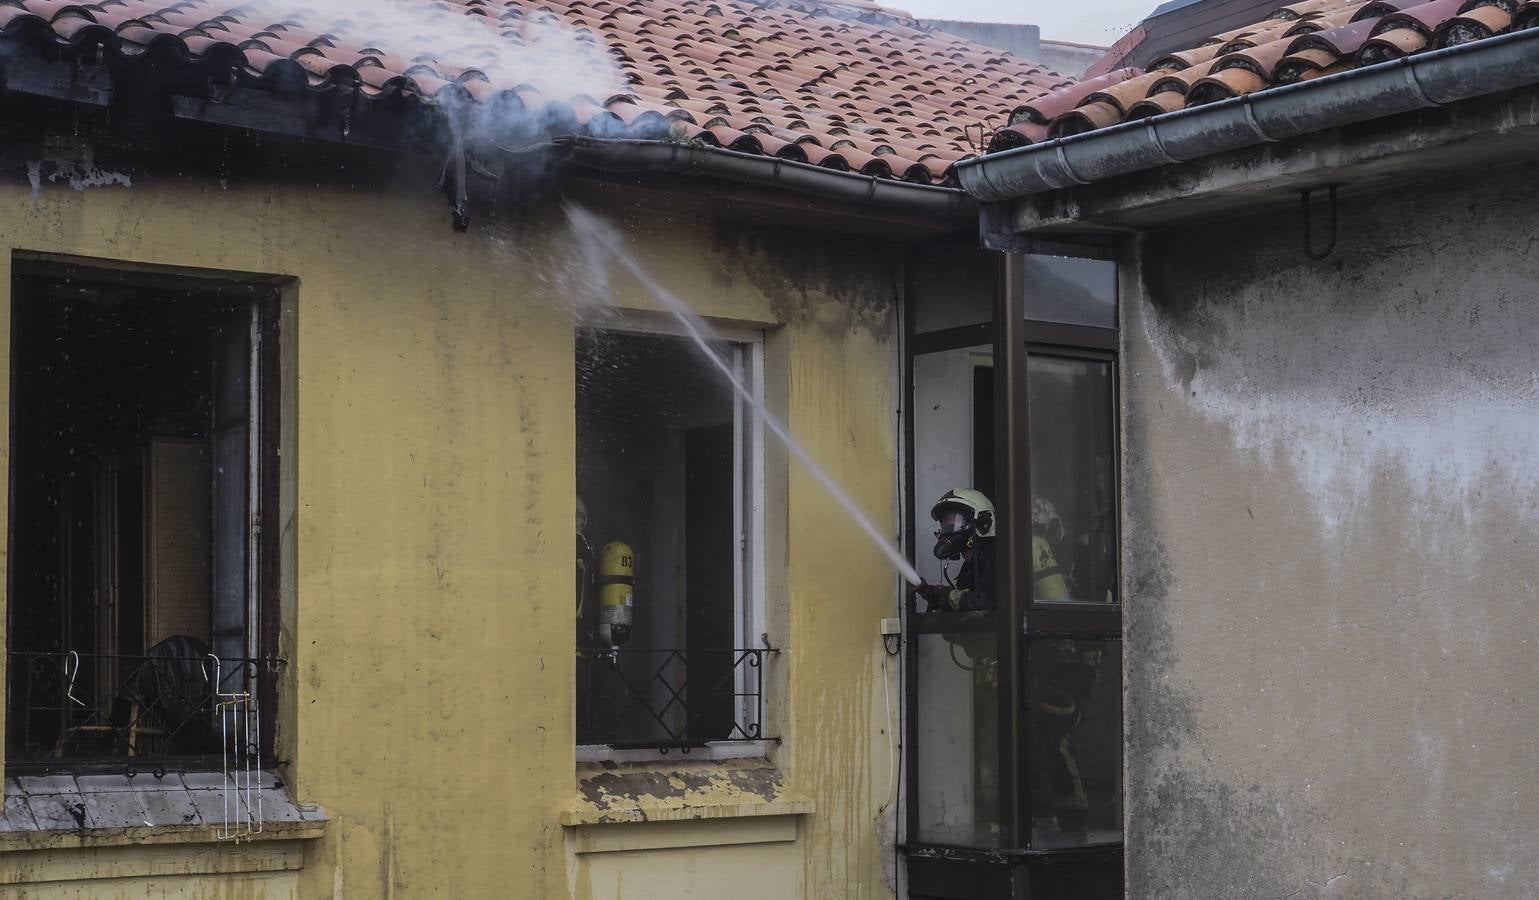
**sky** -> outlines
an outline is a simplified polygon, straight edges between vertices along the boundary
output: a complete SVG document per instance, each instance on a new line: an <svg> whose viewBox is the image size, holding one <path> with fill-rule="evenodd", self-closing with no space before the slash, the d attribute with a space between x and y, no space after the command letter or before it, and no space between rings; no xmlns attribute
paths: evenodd
<svg viewBox="0 0 1539 900"><path fill-rule="evenodd" d="M1023 23L1039 25L1042 39L1109 45L1128 31L1153 10L1160 0L1069 0L1065 2L1046 2L1042 0L882 0L885 4L923 18Z"/></svg>

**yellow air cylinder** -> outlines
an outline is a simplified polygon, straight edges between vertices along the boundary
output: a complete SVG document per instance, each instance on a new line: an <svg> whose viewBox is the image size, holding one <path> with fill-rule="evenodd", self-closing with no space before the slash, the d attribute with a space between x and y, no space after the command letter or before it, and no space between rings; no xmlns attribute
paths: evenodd
<svg viewBox="0 0 1539 900"><path fill-rule="evenodd" d="M615 541L604 545L600 554L598 578L599 590L599 618L598 635L600 643L614 648L627 642L632 628L634 600L634 561L632 548L624 542Z"/></svg>
<svg viewBox="0 0 1539 900"><path fill-rule="evenodd" d="M1060 602L1072 600L1068 586L1049 543L1045 538L1034 534L1032 543L1034 591L1033 599L1037 602Z"/></svg>

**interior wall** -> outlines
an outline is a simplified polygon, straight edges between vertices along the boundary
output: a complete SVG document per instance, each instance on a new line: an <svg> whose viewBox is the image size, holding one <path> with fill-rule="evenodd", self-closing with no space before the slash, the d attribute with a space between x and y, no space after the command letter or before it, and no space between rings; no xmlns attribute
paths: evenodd
<svg viewBox="0 0 1539 900"><path fill-rule="evenodd" d="M1149 233L1124 287L1128 896L1142 898L1244 897L1523 898L1539 879L1539 759L1533 752L1539 619L1532 615L1539 583L1539 461L1533 301L1539 261L1531 246L1538 189L1528 169L1342 199L1338 246L1324 262L1307 260L1293 213Z"/></svg>

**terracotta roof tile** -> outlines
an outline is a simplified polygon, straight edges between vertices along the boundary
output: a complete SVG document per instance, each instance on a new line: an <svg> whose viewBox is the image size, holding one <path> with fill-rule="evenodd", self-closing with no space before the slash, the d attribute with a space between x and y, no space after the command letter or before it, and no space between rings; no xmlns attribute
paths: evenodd
<svg viewBox="0 0 1539 900"><path fill-rule="evenodd" d="M1483 5L1470 10L1440 25L1433 39L1438 47L1452 46L1484 39L1507 30L1513 24L1514 16L1511 10L1495 5Z"/></svg>
<svg viewBox="0 0 1539 900"><path fill-rule="evenodd" d="M1182 69L1212 60L1217 55L1221 45L1215 43L1159 57L1150 65L1150 69Z"/></svg>
<svg viewBox="0 0 1539 900"><path fill-rule="evenodd" d="M682 140L921 182L949 181L954 163L973 154L988 121L995 128L1016 118L1027 104L1071 80L1002 51L976 47L952 35L920 29L910 15L870 0L399 0L272 0L239 6L239 0L118 0L81 4L58 0L9 0L0 7L0 36L52 37L59 44L98 43L125 57L155 51L278 89L330 90L349 85L371 99L407 94L433 104L454 97L519 109L550 131L560 126L592 134ZM539 43L552 24L573 47L581 47L612 76L599 87L524 69L543 52Z"/></svg>
<svg viewBox="0 0 1539 900"><path fill-rule="evenodd" d="M1514 29L1539 26L1539 0L1304 0L1278 9L1259 21L1198 42L1195 47L1155 58L1146 74L1134 69L1056 89L1013 112L1011 125L992 134L988 152L997 152L1247 94L1434 49L1485 39Z"/></svg>

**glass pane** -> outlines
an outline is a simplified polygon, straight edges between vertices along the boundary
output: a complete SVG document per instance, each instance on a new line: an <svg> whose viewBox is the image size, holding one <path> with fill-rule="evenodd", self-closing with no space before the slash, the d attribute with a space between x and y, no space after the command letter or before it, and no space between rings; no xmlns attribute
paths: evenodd
<svg viewBox="0 0 1539 900"><path fill-rule="evenodd" d="M998 670L995 635L991 630L917 635L917 746L912 760L917 767L918 840L922 842L982 847L999 845L998 728Z"/></svg>
<svg viewBox="0 0 1539 900"><path fill-rule="evenodd" d="M907 299L914 307L916 334L990 322L993 316L997 266L990 253L974 251L960 254L939 254L934 257L914 260L911 265Z"/></svg>
<svg viewBox="0 0 1539 900"><path fill-rule="evenodd" d="M991 348L982 346L922 355L914 358L914 505L916 567L924 580L937 585L957 577L961 562L942 563L933 553L931 536L937 525L929 518L932 505L947 491L964 488L978 489L995 502L993 478L993 362Z"/></svg>
<svg viewBox="0 0 1539 900"><path fill-rule="evenodd" d="M1121 730L1121 641L1053 639L1027 640L1027 773L1030 789L1031 844L1035 848L1058 848L1117 842L1122 839Z"/></svg>
<svg viewBox="0 0 1539 900"><path fill-rule="evenodd" d="M1087 602L1110 603L1117 602L1115 475L1112 369L1110 362L1032 355L1028 361L1028 390L1033 532L1032 536L1033 602Z"/></svg>
<svg viewBox="0 0 1539 900"><path fill-rule="evenodd" d="M1027 255L1021 268L1025 280L1024 289L1026 317L1045 321L1112 328L1117 326L1117 266L1111 261L1040 255Z"/></svg>

